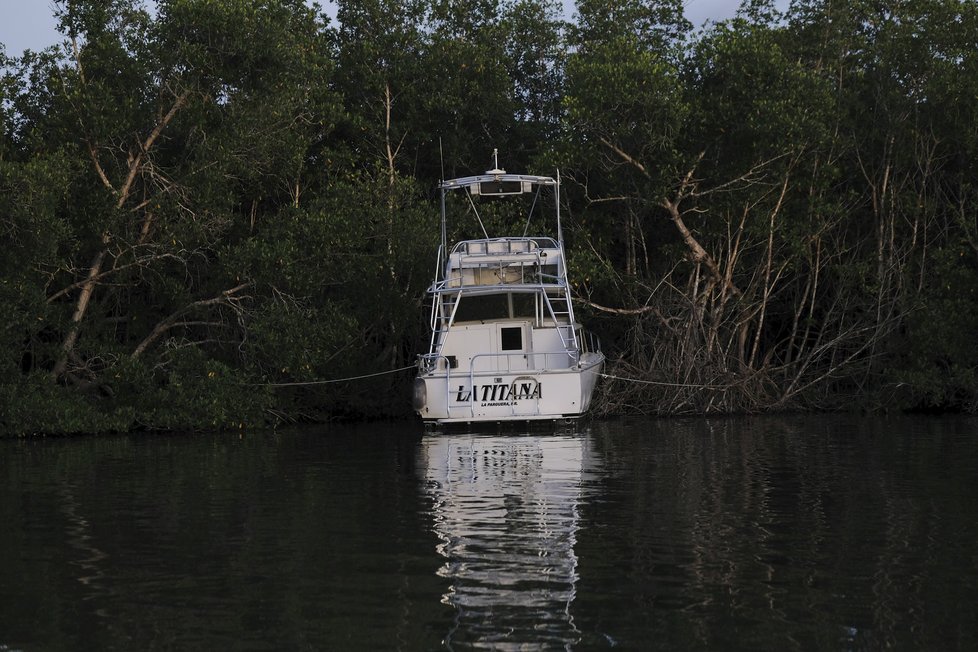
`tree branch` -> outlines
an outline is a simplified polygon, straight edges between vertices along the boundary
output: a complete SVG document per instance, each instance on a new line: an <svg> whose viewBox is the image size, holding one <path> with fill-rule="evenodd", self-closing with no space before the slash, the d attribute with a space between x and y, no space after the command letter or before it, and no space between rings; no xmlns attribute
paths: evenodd
<svg viewBox="0 0 978 652"><path fill-rule="evenodd" d="M650 174L643 164L612 143L602 136L599 140L610 149L620 156L622 160L628 163L634 167L648 179L651 180L651 176Z"/></svg>
<svg viewBox="0 0 978 652"><path fill-rule="evenodd" d="M125 269L137 266L143 266L151 262L169 258L184 262L181 257L170 253L162 253L138 258L132 262L117 266L115 266L108 270L99 272L93 276L89 275L86 279L69 285L47 297L46 302L50 304L74 290L89 283L96 283L107 277Z"/></svg>
<svg viewBox="0 0 978 652"><path fill-rule="evenodd" d="M184 106L190 95L190 90L185 90L174 102L170 109L155 127L143 143L139 152L130 164L127 179L120 192L116 207L120 209L127 199L144 156L148 154L158 136L176 114L178 110Z"/></svg>
<svg viewBox="0 0 978 652"><path fill-rule="evenodd" d="M82 283L81 290L71 322L71 327L62 344L62 352L52 371L52 377L56 379L64 373L68 358L78 338L81 323L86 313L90 300L101 274L101 269L108 252L107 246L111 239L109 232L103 232L102 237L102 249L95 257L86 278ZM142 162L143 156L149 153L155 141L180 108L184 106L191 92L187 89L175 101L168 112L155 127L143 143L140 152L129 164L129 171L125 184L118 193L116 208L121 208L126 202ZM93 160L98 170L102 170L96 155ZM148 232L149 222L145 222L143 231ZM152 212L147 218L152 221ZM104 171L99 171L100 175L104 176ZM108 182L107 176L103 182ZM108 184L110 191L112 186Z"/></svg>
<svg viewBox="0 0 978 652"><path fill-rule="evenodd" d="M204 322L178 322L180 318L188 312L196 308L218 304L233 305L233 301L240 300L240 297L233 297L236 293L250 286L250 281L224 291L216 297L193 302L179 309L158 323L148 335L137 346L131 355L132 360L138 358L154 342L167 331L182 324L199 324Z"/></svg>

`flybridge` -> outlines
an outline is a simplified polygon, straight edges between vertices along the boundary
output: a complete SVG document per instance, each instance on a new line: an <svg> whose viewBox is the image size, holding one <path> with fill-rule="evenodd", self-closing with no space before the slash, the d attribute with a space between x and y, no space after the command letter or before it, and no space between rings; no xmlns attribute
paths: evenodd
<svg viewBox="0 0 978 652"><path fill-rule="evenodd" d="M562 229L560 216L559 175L555 177L521 174L510 174L498 166L498 152L494 149L493 154L494 168L485 172L484 174L445 180L437 185L441 192L441 247L439 253L439 267L442 263L442 257L448 250L447 231L447 222L449 215L446 205L446 196L450 193L462 190L467 198L467 208L474 216L485 240L491 240L473 198L511 197L523 195L534 195L532 204L526 216L526 223L522 233L525 238L536 209L541 199L541 190L546 189L552 190L554 213L555 222L552 226L557 242L562 241ZM510 238L516 234L507 234Z"/></svg>

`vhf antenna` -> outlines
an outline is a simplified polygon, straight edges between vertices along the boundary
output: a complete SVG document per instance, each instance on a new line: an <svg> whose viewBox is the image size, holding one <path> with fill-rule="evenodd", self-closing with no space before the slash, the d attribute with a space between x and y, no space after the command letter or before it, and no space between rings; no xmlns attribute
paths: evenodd
<svg viewBox="0 0 978 652"><path fill-rule="evenodd" d="M441 181L445 181L444 157L443 152L442 139L439 135L439 148L441 171Z"/></svg>
<svg viewBox="0 0 978 652"><path fill-rule="evenodd" d="M505 174L505 170L500 169L498 163L498 149L494 148L493 151L493 163L494 167L486 173L493 174Z"/></svg>

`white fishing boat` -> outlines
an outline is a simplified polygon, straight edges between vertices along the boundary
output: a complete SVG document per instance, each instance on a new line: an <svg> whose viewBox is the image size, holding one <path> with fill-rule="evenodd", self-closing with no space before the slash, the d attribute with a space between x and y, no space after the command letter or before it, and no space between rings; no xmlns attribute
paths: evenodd
<svg viewBox="0 0 978 652"><path fill-rule="evenodd" d="M571 419L583 416L589 407L604 360L598 340L576 323L568 279L560 216L559 178L508 173L499 168L498 163L483 175L446 180L439 184L441 195L441 236L434 281L429 290L432 297L430 349L419 357L413 407L425 422L450 423ZM526 213L521 236L489 237L480 209L496 219L505 213L500 201L513 203L521 221ZM449 246L449 212L464 212L482 237L458 240ZM552 203L554 217L546 218L540 206ZM554 231L546 235L528 235L531 227ZM460 226L452 222L453 232Z"/></svg>

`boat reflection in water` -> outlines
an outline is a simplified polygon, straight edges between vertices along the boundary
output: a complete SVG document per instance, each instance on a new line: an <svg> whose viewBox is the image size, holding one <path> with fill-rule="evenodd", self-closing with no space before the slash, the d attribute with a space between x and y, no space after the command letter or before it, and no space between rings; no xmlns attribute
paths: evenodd
<svg viewBox="0 0 978 652"><path fill-rule="evenodd" d="M570 647L581 638L571 612L577 581L577 559L574 549L587 470L594 467L588 435L576 432L567 434L528 435L428 434L423 438L421 467L425 475L426 489L433 500L433 528L441 542L437 550L445 560L438 573L450 582L442 600L455 608L455 621L444 642L448 646L519 650L526 646Z"/></svg>

